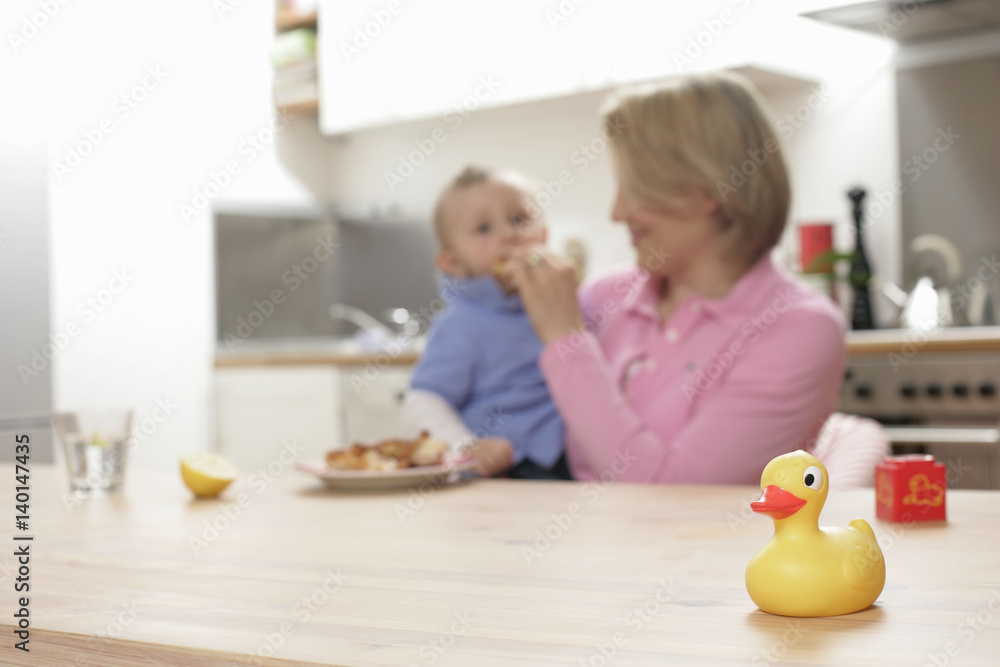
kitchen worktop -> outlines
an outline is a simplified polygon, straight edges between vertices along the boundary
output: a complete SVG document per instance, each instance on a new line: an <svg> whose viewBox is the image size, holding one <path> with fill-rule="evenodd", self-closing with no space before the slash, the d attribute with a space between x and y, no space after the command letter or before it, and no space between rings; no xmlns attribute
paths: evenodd
<svg viewBox="0 0 1000 667"><path fill-rule="evenodd" d="M217 368L249 366L294 365L412 365L419 359L420 345L401 350L382 352L364 350L352 339L307 342L293 341L247 342L230 350L220 346L213 363ZM849 353L853 355L870 354L911 354L916 350L923 352L987 352L1000 351L1000 327L956 327L937 331L931 334L903 329L889 329L869 331L849 331L845 337Z"/></svg>
<svg viewBox="0 0 1000 667"><path fill-rule="evenodd" d="M749 511L748 502L760 493L755 487L700 487L477 480L439 489L349 494L325 491L312 479L276 459L268 471L240 479L218 500L193 500L174 470L155 473L130 472L124 495L65 504L66 474L50 465L31 468L31 655L14 650L9 614L1 622L0 663L35 667L167 665L369 666L644 665L680 664L913 665L958 655L957 665L994 665L1000 650L1000 496L992 492L948 492L948 523L905 525L875 521L872 489L831 493L820 523L842 526L856 516L870 519L887 558L887 585L875 607L837 618L791 619L756 610L743 587L746 563L771 538L772 522ZM14 467L5 465L0 474L11 481Z"/></svg>
<svg viewBox="0 0 1000 667"><path fill-rule="evenodd" d="M866 331L849 331L846 336L848 349L851 354L902 354L911 355L914 351L927 352L991 352L1000 351L1000 327L965 327L943 328L928 333L920 331L900 329L889 329Z"/></svg>
<svg viewBox="0 0 1000 667"><path fill-rule="evenodd" d="M353 338L336 338L332 339L277 339L265 341L246 341L234 346L220 345L217 349L214 362L215 367L310 365L366 365L371 364L381 367L388 365L413 365L418 359L424 340L416 339L413 344L402 347L389 348L383 351L364 346Z"/></svg>

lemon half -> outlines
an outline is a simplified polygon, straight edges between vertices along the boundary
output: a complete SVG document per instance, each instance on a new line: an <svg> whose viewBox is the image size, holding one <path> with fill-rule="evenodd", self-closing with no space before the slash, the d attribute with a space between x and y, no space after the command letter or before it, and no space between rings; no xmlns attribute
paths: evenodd
<svg viewBox="0 0 1000 667"><path fill-rule="evenodd" d="M182 478L187 487L198 497L216 497L232 483L238 475L238 471L234 464L224 457L218 454L202 452L186 455L181 458L181 472Z"/></svg>

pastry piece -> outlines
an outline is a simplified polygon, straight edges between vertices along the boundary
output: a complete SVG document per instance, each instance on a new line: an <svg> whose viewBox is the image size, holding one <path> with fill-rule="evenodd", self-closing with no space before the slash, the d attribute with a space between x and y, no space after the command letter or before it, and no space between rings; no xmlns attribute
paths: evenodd
<svg viewBox="0 0 1000 667"><path fill-rule="evenodd" d="M431 438L427 432L423 432L417 439L389 439L371 445L355 444L346 449L329 451L326 456L327 467L336 470L358 470L385 471L418 466L440 465L449 449L447 443Z"/></svg>
<svg viewBox="0 0 1000 667"><path fill-rule="evenodd" d="M413 464L417 466L430 465L438 465L442 463L446 454L450 449L448 444L442 441L426 436L419 443L415 448L410 458Z"/></svg>
<svg viewBox="0 0 1000 667"><path fill-rule="evenodd" d="M419 444L419 440L412 440L395 439L384 441L373 446L381 456L394 459L400 462L400 467L409 467L409 460L413 452Z"/></svg>
<svg viewBox="0 0 1000 667"><path fill-rule="evenodd" d="M504 292L509 295L516 292L516 288L511 284L509 272L507 266L506 260L499 260L493 265L492 274L497 281Z"/></svg>
<svg viewBox="0 0 1000 667"><path fill-rule="evenodd" d="M328 467L339 470L363 470L367 469L368 464L365 457L366 449L363 445L356 444L347 449L329 451L326 456L326 462Z"/></svg>

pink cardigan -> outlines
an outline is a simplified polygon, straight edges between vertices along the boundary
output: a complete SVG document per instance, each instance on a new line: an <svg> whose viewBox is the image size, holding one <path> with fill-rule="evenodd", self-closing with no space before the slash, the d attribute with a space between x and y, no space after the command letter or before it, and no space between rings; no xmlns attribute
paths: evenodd
<svg viewBox="0 0 1000 667"><path fill-rule="evenodd" d="M742 277L724 298L715 300L692 296L683 301L665 325L660 324L657 309L658 281L636 268L607 273L581 288L581 301L588 332L567 335L547 345L540 358L540 366L567 427L567 455L574 477L583 480L666 483L758 484L764 465L777 455L800 448L812 449L818 429L835 408L845 359L844 328L841 313L830 300L795 281L765 256Z"/></svg>

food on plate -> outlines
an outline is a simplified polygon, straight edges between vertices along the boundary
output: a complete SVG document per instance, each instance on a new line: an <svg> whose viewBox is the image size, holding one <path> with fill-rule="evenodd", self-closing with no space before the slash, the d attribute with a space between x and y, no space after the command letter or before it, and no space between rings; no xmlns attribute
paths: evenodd
<svg viewBox="0 0 1000 667"><path fill-rule="evenodd" d="M354 444L346 449L329 451L326 456L327 467L336 470L353 470L386 471L419 466L440 465L449 449L447 443L433 438L425 431L416 439L389 439L373 444Z"/></svg>
<svg viewBox="0 0 1000 667"><path fill-rule="evenodd" d="M445 456L450 448L446 442L429 437L425 437L413 451L410 457L411 465L416 466L439 465L444 461Z"/></svg>

